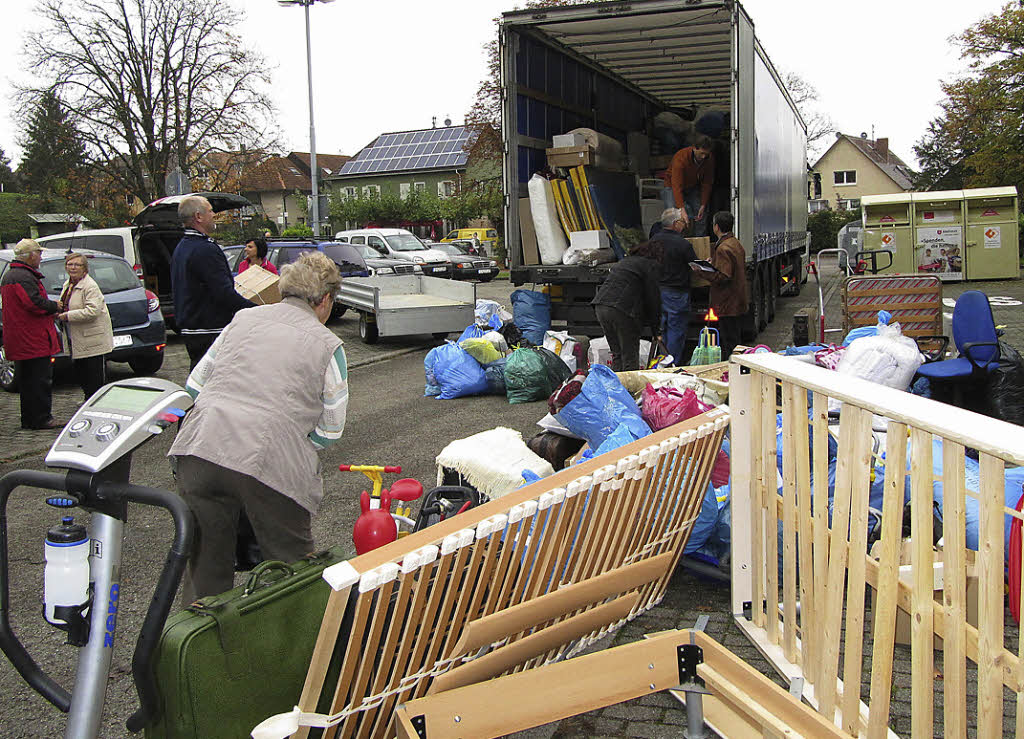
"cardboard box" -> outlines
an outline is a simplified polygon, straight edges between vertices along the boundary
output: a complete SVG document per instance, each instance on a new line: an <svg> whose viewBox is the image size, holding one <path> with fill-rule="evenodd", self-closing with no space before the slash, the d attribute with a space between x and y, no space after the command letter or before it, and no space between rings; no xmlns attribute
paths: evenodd
<svg viewBox="0 0 1024 739"><path fill-rule="evenodd" d="M711 237L687 237L693 247L698 259L709 260L710 256ZM708 281L702 277L695 274L691 276L691 286L696 287L704 287L709 285Z"/></svg>
<svg viewBox="0 0 1024 739"><path fill-rule="evenodd" d="M579 231L570 233L570 248L577 248L587 250L607 249L611 246L608 232L603 230L597 230Z"/></svg>
<svg viewBox="0 0 1024 739"><path fill-rule="evenodd" d="M586 142L584 135L577 133L566 133L568 134L557 135L553 136L552 145L555 148L578 147L584 146Z"/></svg>
<svg viewBox="0 0 1024 739"><path fill-rule="evenodd" d="M583 145L570 147L552 148L546 150L548 165L553 168L556 167L572 167L584 165L593 165L595 161L594 151L590 146L583 144Z"/></svg>
<svg viewBox="0 0 1024 739"><path fill-rule="evenodd" d="M520 228L520 234L522 246L523 265L540 265L541 262L532 215L529 197L519 199L518 208Z"/></svg>
<svg viewBox="0 0 1024 739"><path fill-rule="evenodd" d="M257 304L267 304L281 302L281 296L278 276L257 266L252 266L235 277L235 289L239 294Z"/></svg>

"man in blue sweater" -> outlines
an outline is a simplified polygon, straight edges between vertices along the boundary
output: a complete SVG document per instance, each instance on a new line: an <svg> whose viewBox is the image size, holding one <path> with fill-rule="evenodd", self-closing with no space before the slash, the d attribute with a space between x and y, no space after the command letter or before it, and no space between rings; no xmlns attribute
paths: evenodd
<svg viewBox="0 0 1024 739"><path fill-rule="evenodd" d="M190 195L183 198L178 206L178 215L185 228L185 233L173 252L171 263L171 279L176 321L190 358L190 370L194 368L238 310L255 305L236 292L228 263L221 249L209 236L214 227L214 212L208 200L202 196Z"/></svg>

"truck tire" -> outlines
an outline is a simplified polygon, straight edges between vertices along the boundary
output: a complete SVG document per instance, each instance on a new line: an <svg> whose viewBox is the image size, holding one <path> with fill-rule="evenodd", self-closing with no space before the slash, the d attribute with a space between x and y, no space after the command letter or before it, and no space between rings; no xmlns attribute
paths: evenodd
<svg viewBox="0 0 1024 739"><path fill-rule="evenodd" d="M377 343L379 336L377 327L374 318L370 317L367 313L361 312L359 316L359 335L363 342L371 345Z"/></svg>
<svg viewBox="0 0 1024 739"><path fill-rule="evenodd" d="M803 270L802 254L798 252L792 255L790 263L791 267L788 284L789 288L789 296L799 296L802 285L806 280Z"/></svg>
<svg viewBox="0 0 1024 739"><path fill-rule="evenodd" d="M330 320L338 320L347 312L348 306L336 302L332 308L330 316Z"/></svg>

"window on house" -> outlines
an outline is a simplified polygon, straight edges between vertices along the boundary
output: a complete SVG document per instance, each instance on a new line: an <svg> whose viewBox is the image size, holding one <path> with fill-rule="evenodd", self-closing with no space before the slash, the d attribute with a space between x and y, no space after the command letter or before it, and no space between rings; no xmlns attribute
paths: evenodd
<svg viewBox="0 0 1024 739"><path fill-rule="evenodd" d="M344 199L356 198L357 194L357 188L353 186L350 186L342 188L342 194Z"/></svg>
<svg viewBox="0 0 1024 739"><path fill-rule="evenodd" d="M437 186L439 197L452 197L455 192L455 183L452 181L440 181Z"/></svg>
<svg viewBox="0 0 1024 739"><path fill-rule="evenodd" d="M819 199L817 200L809 200L808 207L809 213L815 213L828 208L828 201Z"/></svg>
<svg viewBox="0 0 1024 739"><path fill-rule="evenodd" d="M855 170L843 170L841 171L834 171L834 185L855 185L857 181Z"/></svg>
<svg viewBox="0 0 1024 739"><path fill-rule="evenodd" d="M380 185L368 185L362 187L362 193L364 197L379 196L380 194Z"/></svg>
<svg viewBox="0 0 1024 739"><path fill-rule="evenodd" d="M860 199L839 199L838 204L840 210L855 210L860 208Z"/></svg>
<svg viewBox="0 0 1024 739"><path fill-rule="evenodd" d="M400 196L402 200L406 199L409 194L411 186L410 183L399 183Z"/></svg>
<svg viewBox="0 0 1024 739"><path fill-rule="evenodd" d="M415 191L422 192L426 190L426 182L416 182L412 184Z"/></svg>

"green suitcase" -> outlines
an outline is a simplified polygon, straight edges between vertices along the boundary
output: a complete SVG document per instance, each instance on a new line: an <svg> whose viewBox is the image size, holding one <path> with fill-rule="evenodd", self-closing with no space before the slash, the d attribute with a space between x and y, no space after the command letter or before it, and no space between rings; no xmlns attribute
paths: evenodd
<svg viewBox="0 0 1024 739"><path fill-rule="evenodd" d="M311 555L291 565L277 561L265 561L253 570L247 584L222 594L201 599L183 611L168 618L154 660L155 679L161 699L161 712L144 731L148 739L236 739L248 737L253 727L273 714L290 711L299 700L331 588L322 577L323 569L349 557L340 547Z"/></svg>

